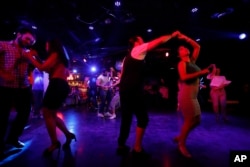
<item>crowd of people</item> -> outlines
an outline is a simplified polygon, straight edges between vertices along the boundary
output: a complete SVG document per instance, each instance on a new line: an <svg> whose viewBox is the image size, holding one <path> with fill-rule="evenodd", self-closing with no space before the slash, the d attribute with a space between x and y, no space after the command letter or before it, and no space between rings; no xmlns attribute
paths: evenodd
<svg viewBox="0 0 250 167"><path fill-rule="evenodd" d="M195 40L178 31L156 38L146 43L141 36L134 36L129 39L129 53L124 57L121 71L117 71L113 68L103 70L101 74L96 78L95 84L96 88L94 96L96 97L97 116L104 118L115 119L117 115L117 108L120 108L121 116L120 128L117 143L117 155L125 155L129 153L130 149L126 142L130 133L133 114L138 122L135 131L135 141L132 150L133 157L149 157L149 155L142 145L145 132L147 128L150 118L147 111L145 99L145 87L144 82L146 78L145 61L148 52L165 43L173 39L186 42L180 45L177 50L179 60L177 68L179 78L178 83L178 108L181 112L183 117L183 123L179 133L173 140L178 145L178 149L182 155L188 158L192 157L186 146L186 141L190 133L201 122L201 111L198 99L198 95L200 87L200 77L207 75L207 79L211 79L211 97L215 114L217 120L219 117L219 105L221 106L221 110L224 120L228 120L226 113L226 95L224 87L231 83L224 76L220 76L219 69L213 64L201 70L196 63L200 50L200 45ZM43 156L50 156L56 150L61 148L61 143L58 139L56 132L57 128L61 130L65 136L66 141L63 145L64 150L69 148L72 141L76 139L76 135L68 130L64 122L57 114L67 98L70 94L71 90L70 86L67 81L69 73L70 60L66 49L59 39L48 39L45 43L44 49L46 50L47 56L45 60L41 61L39 54L33 47L36 41L36 34L32 28L22 27L17 30L15 39L8 41L0 41L0 99L1 103L0 110L0 121L2 124L0 127L0 156L4 158L4 151L7 143L17 148L21 148L25 146L19 139L28 121L32 107L36 117L43 117L51 144L43 152ZM10 113L13 108L16 110L17 114L7 135L8 123ZM166 100L168 97L168 89L162 85L162 81L158 91ZM45 88L42 81L44 72L48 73L49 79L48 87ZM32 82L29 81L29 70L32 66L33 75L39 76Z"/></svg>

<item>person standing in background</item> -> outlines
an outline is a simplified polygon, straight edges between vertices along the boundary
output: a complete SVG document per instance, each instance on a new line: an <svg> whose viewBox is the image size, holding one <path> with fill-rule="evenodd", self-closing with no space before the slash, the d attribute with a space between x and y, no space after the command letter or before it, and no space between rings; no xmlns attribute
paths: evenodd
<svg viewBox="0 0 250 167"><path fill-rule="evenodd" d="M33 79L32 89L33 97L33 118L43 118L41 111L42 107L42 104L44 92L44 75L42 71L40 71L36 68L35 68L32 73Z"/></svg>
<svg viewBox="0 0 250 167"><path fill-rule="evenodd" d="M0 129L0 157L4 157L4 149L6 144L9 144L17 148L21 148L25 146L19 139L29 119L30 114L31 110L32 98L31 84L29 80L29 69L30 63L26 58L25 60L24 54L35 44L36 40L36 35L34 29L26 26L22 26L17 29L15 39L10 41L0 41L0 103L1 101L0 110L0 120L1 124ZM8 134L7 135L8 124L10 113L13 106L17 113L11 126Z"/></svg>
<svg viewBox="0 0 250 167"><path fill-rule="evenodd" d="M110 115L109 119L115 119L116 117L116 109L120 107L120 101L119 86L121 74L121 72L116 72L116 76L117 77L113 76L114 80L113 78L112 88L114 93L113 92L114 96L113 94L109 107L110 112L111 116Z"/></svg>
<svg viewBox="0 0 250 167"><path fill-rule="evenodd" d="M108 111L109 104L111 100L112 93L110 75L109 71L106 69L104 69L101 74L97 77L96 81L96 85L98 88L100 100L100 104L99 104L97 116L99 117L103 117L108 116L108 117L112 116Z"/></svg>
<svg viewBox="0 0 250 167"><path fill-rule="evenodd" d="M220 117L220 110L222 115L224 121L227 122L228 122L227 111L226 106L227 96L225 88L227 86L232 82L230 81L228 81L224 75L223 77L220 73L220 68L218 68L214 65L213 71L209 74L207 75L207 79L211 80L210 85L210 95L212 103L213 110L215 114L216 121L219 121Z"/></svg>

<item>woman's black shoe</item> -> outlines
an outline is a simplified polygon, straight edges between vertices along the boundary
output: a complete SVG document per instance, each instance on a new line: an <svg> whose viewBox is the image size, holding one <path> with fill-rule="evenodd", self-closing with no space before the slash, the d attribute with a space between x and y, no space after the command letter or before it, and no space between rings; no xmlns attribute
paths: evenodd
<svg viewBox="0 0 250 167"><path fill-rule="evenodd" d="M129 151L130 151L130 147L126 145L122 145L124 146L118 146L118 148L116 150L116 154L120 156L123 156L128 155Z"/></svg>
<svg viewBox="0 0 250 167"><path fill-rule="evenodd" d="M77 141L75 134L71 133L69 133L66 137L66 141L63 145L63 147L64 149L69 147L72 141L73 140Z"/></svg>
<svg viewBox="0 0 250 167"><path fill-rule="evenodd" d="M133 149L132 151L132 155L134 158L145 159L146 159L151 157L152 156L148 153L143 149L142 150L138 152Z"/></svg>
<svg viewBox="0 0 250 167"><path fill-rule="evenodd" d="M44 150L43 155L44 156L46 157L52 155L53 151L56 151L54 150L59 149L58 154L59 154L61 147L61 143L58 141L54 143L49 147Z"/></svg>

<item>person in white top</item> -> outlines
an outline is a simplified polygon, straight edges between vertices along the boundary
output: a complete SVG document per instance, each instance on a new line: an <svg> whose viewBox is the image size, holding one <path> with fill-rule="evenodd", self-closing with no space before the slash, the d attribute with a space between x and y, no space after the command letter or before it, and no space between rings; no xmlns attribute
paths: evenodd
<svg viewBox="0 0 250 167"><path fill-rule="evenodd" d="M112 115L108 118L111 119L115 119L116 117L116 111L120 106L120 101L119 86L121 74L121 72L117 72L116 77L112 77L114 78L113 81L112 85L113 89L113 95L109 105L109 108L110 112L108 112Z"/></svg>
<svg viewBox="0 0 250 167"><path fill-rule="evenodd" d="M227 93L226 95L225 87L229 85L232 82L228 80L227 80L225 76L221 75L220 74L220 68L218 68L214 65L212 72L207 75L207 79L211 80L210 85L210 96L212 103L213 110L215 114L216 120L217 121L219 121L220 115L220 110L222 115L224 121L228 121L226 109Z"/></svg>
<svg viewBox="0 0 250 167"><path fill-rule="evenodd" d="M111 88L112 84L111 86L110 76L109 73L107 69L105 69L97 78L96 82L96 86L97 86L99 90L100 104L98 108L98 111L97 116L100 117L108 116L112 116L111 114L107 112L109 104L111 100L111 94L112 96Z"/></svg>
<svg viewBox="0 0 250 167"><path fill-rule="evenodd" d="M43 118L42 113L42 104L44 92L44 88L43 71L41 71L36 68L35 68L32 73L33 77L32 91L33 95L33 107L32 105L33 113L33 118Z"/></svg>

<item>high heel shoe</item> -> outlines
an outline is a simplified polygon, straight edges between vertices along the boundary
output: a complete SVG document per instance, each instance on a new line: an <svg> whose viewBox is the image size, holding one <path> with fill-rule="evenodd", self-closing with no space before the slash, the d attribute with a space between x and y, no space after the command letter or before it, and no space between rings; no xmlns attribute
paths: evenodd
<svg viewBox="0 0 250 167"><path fill-rule="evenodd" d="M78 141L77 140L75 134L71 133L70 132L67 136L66 134L66 141L63 145L63 148L65 148L69 147L70 143L71 145L72 140Z"/></svg>
<svg viewBox="0 0 250 167"><path fill-rule="evenodd" d="M179 144L178 147L179 150L182 155L187 158L192 158L192 156L188 151L186 147L187 146L184 146Z"/></svg>
<svg viewBox="0 0 250 167"><path fill-rule="evenodd" d="M179 137L177 136L173 138L173 142L176 144L180 143L179 142Z"/></svg>
<svg viewBox="0 0 250 167"><path fill-rule="evenodd" d="M59 154L61 147L61 143L58 141L55 142L49 147L44 150L43 155L44 156L46 157L52 155L53 151L56 151L54 150L59 149L58 155Z"/></svg>

